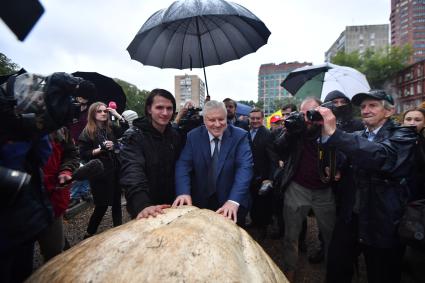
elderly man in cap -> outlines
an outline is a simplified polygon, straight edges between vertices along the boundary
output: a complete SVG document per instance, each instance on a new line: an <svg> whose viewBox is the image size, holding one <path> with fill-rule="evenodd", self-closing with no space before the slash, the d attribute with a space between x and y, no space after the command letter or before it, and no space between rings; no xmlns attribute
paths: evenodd
<svg viewBox="0 0 425 283"><path fill-rule="evenodd" d="M355 226L353 236L347 240L345 249L351 249L353 257L346 260L354 260L355 250L361 250L365 257L367 270L368 282L400 282L401 272L401 260L403 253L403 247L397 233L397 225L402 215L404 202L408 193L407 181L412 174L413 158L413 151L416 141L415 133L412 129L397 126L390 118L394 112L394 102L391 96L380 90L373 90L355 95L352 100L352 104L360 106L362 119L366 127L365 130L350 134L338 129L335 116L329 108L317 107L323 118L322 137L326 146L333 147L345 154L349 158L353 171L356 190L355 202L352 206L353 215L349 222ZM332 269L328 269L327 282L351 282L352 270L348 270L344 259L333 263Z"/></svg>

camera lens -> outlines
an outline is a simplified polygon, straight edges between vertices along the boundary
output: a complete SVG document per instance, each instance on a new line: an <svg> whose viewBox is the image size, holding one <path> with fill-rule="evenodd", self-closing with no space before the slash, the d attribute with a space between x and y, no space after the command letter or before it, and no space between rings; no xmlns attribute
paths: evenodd
<svg viewBox="0 0 425 283"><path fill-rule="evenodd" d="M319 112L315 110L308 110L306 114L306 115L308 119L308 120L313 121L319 121L323 120L323 118Z"/></svg>

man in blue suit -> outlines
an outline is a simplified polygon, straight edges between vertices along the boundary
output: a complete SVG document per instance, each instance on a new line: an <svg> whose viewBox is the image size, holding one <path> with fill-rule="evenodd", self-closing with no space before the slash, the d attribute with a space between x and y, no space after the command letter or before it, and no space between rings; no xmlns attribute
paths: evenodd
<svg viewBox="0 0 425 283"><path fill-rule="evenodd" d="M250 203L249 188L253 172L253 160L248 138L248 132L242 129L227 124L227 113L224 103L216 101L208 101L203 108L204 125L189 132L186 144L176 164L176 193L177 197L172 206L178 206L186 204L211 209L243 226L245 217Z"/></svg>

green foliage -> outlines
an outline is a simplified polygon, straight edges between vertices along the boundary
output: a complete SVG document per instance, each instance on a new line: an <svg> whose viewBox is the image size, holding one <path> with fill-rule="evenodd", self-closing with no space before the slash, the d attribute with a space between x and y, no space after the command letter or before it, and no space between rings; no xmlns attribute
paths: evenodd
<svg viewBox="0 0 425 283"><path fill-rule="evenodd" d="M409 44L402 47L389 47L376 50L372 49L368 49L362 54L356 51L351 53L338 52L331 60L333 64L352 67L365 74L372 89L373 88L382 88L386 80L393 78L396 74L407 66L409 60L413 53L413 49Z"/></svg>
<svg viewBox="0 0 425 283"><path fill-rule="evenodd" d="M11 61L7 56L2 53L0 53L0 75L7 75L16 72L20 69L19 65L16 64Z"/></svg>
<svg viewBox="0 0 425 283"><path fill-rule="evenodd" d="M130 109L138 113L139 117L143 116L144 114L144 109L146 97L149 95L149 91L143 90L139 90L136 86L125 81L119 79L115 79L116 82L121 86L123 90L126 95L127 101L126 106L126 110Z"/></svg>
<svg viewBox="0 0 425 283"><path fill-rule="evenodd" d="M264 101L257 101L254 106L257 108L265 110L264 109Z"/></svg>
<svg viewBox="0 0 425 283"><path fill-rule="evenodd" d="M273 103L273 107L274 111L277 111L282 108L282 106L289 104L294 104L299 108L300 102L304 99L296 97L285 97L281 99L275 99Z"/></svg>

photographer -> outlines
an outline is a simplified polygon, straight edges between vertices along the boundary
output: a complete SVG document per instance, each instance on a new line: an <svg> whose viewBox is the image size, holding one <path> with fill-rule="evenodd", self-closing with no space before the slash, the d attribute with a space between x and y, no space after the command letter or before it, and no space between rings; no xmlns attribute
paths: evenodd
<svg viewBox="0 0 425 283"><path fill-rule="evenodd" d="M88 98L93 94L88 91L81 85L84 80L65 73L55 73L47 77L34 74L26 73L10 77L0 88L0 114L4 119L0 132L0 188L1 200L0 213L0 280L4 282L21 282L32 273L34 243L41 231L51 224L53 213L43 185L43 177L41 169L51 154L52 148L47 134L65 125L71 121L73 116L73 106L71 97L81 96Z"/></svg>
<svg viewBox="0 0 425 283"><path fill-rule="evenodd" d="M335 219L335 206L333 193L326 179L325 173L318 164L324 161L320 159L319 152L320 149L317 140L320 135L320 126L312 121L305 118L307 111L317 108L321 103L317 98L305 98L301 104L300 112L295 112L288 116L285 121L286 130L275 142L280 156L283 156L285 165L281 181L280 181L278 190L284 191L284 206L283 211L285 232L283 245L285 252L283 256L284 268L285 274L290 282L293 282L298 258L298 239L302 227L302 223L309 213L311 208L314 212L325 243L325 252L329 246Z"/></svg>
<svg viewBox="0 0 425 283"><path fill-rule="evenodd" d="M184 145L185 144L187 133L196 128L203 125L203 120L200 114L202 110L201 108L196 108L193 102L189 100L185 104L180 110L177 115L173 123L173 127L175 127L181 135L183 139L182 141Z"/></svg>

